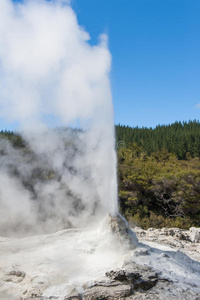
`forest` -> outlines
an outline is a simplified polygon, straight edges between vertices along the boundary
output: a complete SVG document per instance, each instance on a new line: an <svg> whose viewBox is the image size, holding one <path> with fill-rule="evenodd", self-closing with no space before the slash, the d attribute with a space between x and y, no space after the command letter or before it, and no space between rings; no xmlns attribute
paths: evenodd
<svg viewBox="0 0 200 300"><path fill-rule="evenodd" d="M188 229L193 226L200 227L200 122L195 120L187 122L176 122L170 125L159 125L155 128L142 128L125 126L119 125L115 126L116 132L116 146L118 162L118 188L120 212L127 218L129 222L145 229L152 227L156 228L167 227L176 227ZM0 140L7 140L16 149L21 149L27 155L31 156L30 162L35 156L29 152L28 146L19 133L7 131L0 131ZM42 167L34 171L33 178L27 182L27 178L23 179L26 185L30 188L31 180L38 178L38 180L50 180L53 176L53 170L42 170ZM5 149L1 148L0 155L5 155Z"/></svg>
<svg viewBox="0 0 200 300"><path fill-rule="evenodd" d="M160 228L163 227L178 227L187 229L192 226L200 227L200 127L200 122L195 120L187 122L176 122L170 125L157 126L155 129L149 128L133 128L120 125L116 126L116 133L118 160L118 171L119 201L122 214L131 222L146 229L150 227Z"/></svg>
<svg viewBox="0 0 200 300"><path fill-rule="evenodd" d="M155 129L149 128L140 128L136 127L132 128L128 126L118 125L116 127L116 136L117 144L121 141L128 147L136 142L138 146L143 148L147 153L149 155L158 151L165 149L170 153L174 154L179 159L187 159L188 156L191 156L192 158L200 156L200 122L196 120L192 121L186 122L176 122L172 124L168 125L157 125Z"/></svg>

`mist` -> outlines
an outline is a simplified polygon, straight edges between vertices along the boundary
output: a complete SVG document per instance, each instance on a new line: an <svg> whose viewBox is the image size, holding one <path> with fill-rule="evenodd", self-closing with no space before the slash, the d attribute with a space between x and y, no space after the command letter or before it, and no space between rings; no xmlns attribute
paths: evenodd
<svg viewBox="0 0 200 300"><path fill-rule="evenodd" d="M54 232L60 229L74 227L82 227L97 222L108 212L114 217L117 213L117 187L115 143L112 100L109 76L111 65L111 57L108 47L108 38L106 34L101 34L97 45L91 46L89 33L79 25L76 15L68 2L64 1L29 0L19 4L15 4L7 0L1 0L0 5L0 117L5 119L7 123L15 121L25 144L25 148L15 148L9 141L0 140L0 155L0 221L1 235L23 235L39 233Z"/></svg>

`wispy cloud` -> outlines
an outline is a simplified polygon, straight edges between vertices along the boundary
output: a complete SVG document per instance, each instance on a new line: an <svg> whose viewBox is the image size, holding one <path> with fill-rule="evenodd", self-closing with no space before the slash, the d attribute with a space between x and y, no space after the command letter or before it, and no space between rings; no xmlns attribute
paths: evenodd
<svg viewBox="0 0 200 300"><path fill-rule="evenodd" d="M197 109L200 109L200 103L199 103L195 105L196 110Z"/></svg>

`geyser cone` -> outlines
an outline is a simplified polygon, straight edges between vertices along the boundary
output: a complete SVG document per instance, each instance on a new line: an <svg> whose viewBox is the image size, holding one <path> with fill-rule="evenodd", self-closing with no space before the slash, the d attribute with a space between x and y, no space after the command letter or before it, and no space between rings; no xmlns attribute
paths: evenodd
<svg viewBox="0 0 200 300"><path fill-rule="evenodd" d="M110 231L117 239L124 248L133 249L137 248L138 240L135 233L131 230L127 221L122 215L118 213L119 214L115 217L114 217L109 214L106 218L105 222L104 223L104 228Z"/></svg>

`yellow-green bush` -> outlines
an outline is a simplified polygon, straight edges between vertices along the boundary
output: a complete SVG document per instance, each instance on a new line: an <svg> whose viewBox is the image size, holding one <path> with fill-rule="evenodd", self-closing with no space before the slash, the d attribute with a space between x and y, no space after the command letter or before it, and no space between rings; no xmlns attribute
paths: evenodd
<svg viewBox="0 0 200 300"><path fill-rule="evenodd" d="M140 147L139 150L136 144L127 149L125 148L118 150L118 158L124 157L118 161L119 195L122 212L127 218L135 222L139 225L145 228L152 227L175 227L188 228L191 226L200 226L200 162L199 158L192 159L188 154L188 160L178 160L175 155L169 153L164 149L156 153L149 155L141 155L143 152Z"/></svg>

